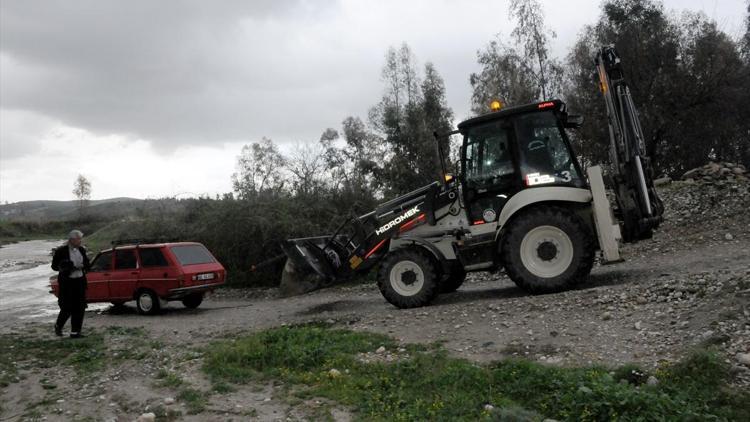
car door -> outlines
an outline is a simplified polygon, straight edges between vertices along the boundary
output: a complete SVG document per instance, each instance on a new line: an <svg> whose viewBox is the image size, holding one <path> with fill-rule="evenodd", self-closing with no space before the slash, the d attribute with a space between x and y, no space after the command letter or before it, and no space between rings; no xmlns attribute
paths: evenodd
<svg viewBox="0 0 750 422"><path fill-rule="evenodd" d="M109 283L109 288L111 300L129 300L133 299L138 282L139 268L135 248L114 249L114 267L111 272Z"/></svg>
<svg viewBox="0 0 750 422"><path fill-rule="evenodd" d="M100 302L109 300L109 280L111 275L111 271L113 267L113 256L111 251L106 251L97 255L92 262L90 269L86 275L87 281L87 285L86 296L87 302Z"/></svg>
<svg viewBox="0 0 750 422"><path fill-rule="evenodd" d="M140 286L154 291L161 297L168 296L169 290L179 287L178 276L178 269L173 265L171 265L167 257L164 253L163 247L139 247L138 250L140 266L139 281Z"/></svg>
<svg viewBox="0 0 750 422"><path fill-rule="evenodd" d="M522 188L518 170L516 166L513 129L509 121L499 120L470 128L467 134L463 163L464 167L464 192L467 216L471 225L483 224L495 221L509 198Z"/></svg>

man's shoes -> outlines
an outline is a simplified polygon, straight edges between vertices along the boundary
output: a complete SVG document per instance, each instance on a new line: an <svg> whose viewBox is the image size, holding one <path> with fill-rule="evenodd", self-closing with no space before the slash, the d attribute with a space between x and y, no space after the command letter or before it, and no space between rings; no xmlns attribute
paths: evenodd
<svg viewBox="0 0 750 422"><path fill-rule="evenodd" d="M54 329L55 335L59 337L61 337L63 336L62 327L61 327L56 324L55 323Z"/></svg>
<svg viewBox="0 0 750 422"><path fill-rule="evenodd" d="M71 333L70 336L70 338L75 339L82 338L86 337L83 334L79 333Z"/></svg>

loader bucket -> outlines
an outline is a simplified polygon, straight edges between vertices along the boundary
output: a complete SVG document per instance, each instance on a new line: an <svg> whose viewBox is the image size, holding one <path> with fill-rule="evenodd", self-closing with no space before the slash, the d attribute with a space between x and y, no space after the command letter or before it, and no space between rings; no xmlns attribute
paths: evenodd
<svg viewBox="0 0 750 422"><path fill-rule="evenodd" d="M279 288L282 296L290 296L299 295L329 286L337 280L337 274L326 257L325 252L311 239L293 239L282 242L282 248L287 256L287 260L283 270Z"/></svg>

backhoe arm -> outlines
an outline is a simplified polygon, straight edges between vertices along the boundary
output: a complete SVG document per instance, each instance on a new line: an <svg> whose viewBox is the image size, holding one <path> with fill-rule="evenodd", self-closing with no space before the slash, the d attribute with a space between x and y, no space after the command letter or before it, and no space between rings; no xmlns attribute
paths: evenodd
<svg viewBox="0 0 750 422"><path fill-rule="evenodd" d="M646 154L643 133L635 106L628 86L624 78L620 59L613 46L606 46L599 51L595 60L601 91L605 100L608 120L610 140L611 177L616 198L617 206L615 213L621 223L623 242L633 242L651 237L653 229L657 228L663 218L663 205L653 185L653 171L650 159Z"/></svg>

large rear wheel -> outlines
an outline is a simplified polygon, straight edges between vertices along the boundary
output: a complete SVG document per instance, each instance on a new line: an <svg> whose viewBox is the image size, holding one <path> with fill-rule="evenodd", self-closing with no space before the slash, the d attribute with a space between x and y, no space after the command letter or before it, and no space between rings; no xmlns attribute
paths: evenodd
<svg viewBox="0 0 750 422"><path fill-rule="evenodd" d="M439 291L439 274L437 262L429 252L418 248L410 248L397 250L388 254L381 265L378 277L378 286L385 299L390 303L399 308L411 308L424 306L429 304Z"/></svg>
<svg viewBox="0 0 750 422"><path fill-rule="evenodd" d="M593 265L595 250L594 238L588 227L580 217L572 211L561 207L548 206L533 209L519 216L509 223L508 229L502 240L502 259L508 275L519 287L533 294L558 292L566 289L586 279Z"/></svg>

